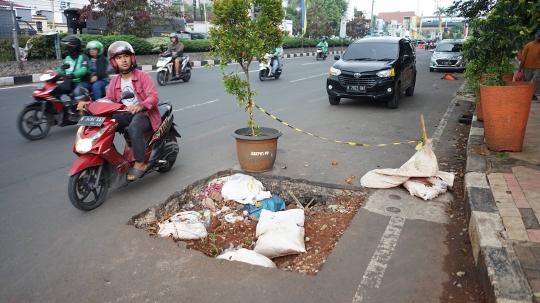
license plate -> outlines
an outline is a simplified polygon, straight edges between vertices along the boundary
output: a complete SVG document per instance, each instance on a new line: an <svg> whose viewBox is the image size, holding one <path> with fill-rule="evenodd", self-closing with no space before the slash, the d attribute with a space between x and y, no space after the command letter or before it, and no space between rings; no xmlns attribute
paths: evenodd
<svg viewBox="0 0 540 303"><path fill-rule="evenodd" d="M445 61L444 60L443 65L451 65L451 62L449 61Z"/></svg>
<svg viewBox="0 0 540 303"><path fill-rule="evenodd" d="M101 126L103 123L105 119L105 117L100 117L86 116L82 116L79 120L77 124L79 125L88 126Z"/></svg>
<svg viewBox="0 0 540 303"><path fill-rule="evenodd" d="M365 92L366 90L366 86L352 85L348 85L346 89L349 92Z"/></svg>

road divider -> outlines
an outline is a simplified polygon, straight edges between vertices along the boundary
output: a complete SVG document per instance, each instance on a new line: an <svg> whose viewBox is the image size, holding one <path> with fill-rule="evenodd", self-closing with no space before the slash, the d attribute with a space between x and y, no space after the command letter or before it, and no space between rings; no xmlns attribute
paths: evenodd
<svg viewBox="0 0 540 303"><path fill-rule="evenodd" d="M405 144L410 144L415 143L419 144L423 142L422 138L415 140L409 140L401 142L386 143L376 144L370 144L354 142L335 140L330 139L310 133L297 128L287 123L273 115L268 112L257 105L255 103L254 106L262 112L269 116L273 119L289 127L298 132L304 133L310 136L329 141L337 143L344 144L351 146L360 146L364 147L373 146L380 147L387 146L391 146Z"/></svg>

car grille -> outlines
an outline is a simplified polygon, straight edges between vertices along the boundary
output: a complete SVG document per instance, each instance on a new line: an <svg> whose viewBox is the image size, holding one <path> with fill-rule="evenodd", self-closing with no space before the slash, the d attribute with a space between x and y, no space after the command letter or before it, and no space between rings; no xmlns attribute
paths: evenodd
<svg viewBox="0 0 540 303"><path fill-rule="evenodd" d="M356 78L352 75L342 74L338 76L339 83L343 86L352 85L357 85L369 87L373 87L376 84L379 77L367 75L368 76L361 76L360 78Z"/></svg>
<svg viewBox="0 0 540 303"><path fill-rule="evenodd" d="M435 61L438 63L436 64L441 65L455 65L457 62L457 60L452 60L440 59Z"/></svg>

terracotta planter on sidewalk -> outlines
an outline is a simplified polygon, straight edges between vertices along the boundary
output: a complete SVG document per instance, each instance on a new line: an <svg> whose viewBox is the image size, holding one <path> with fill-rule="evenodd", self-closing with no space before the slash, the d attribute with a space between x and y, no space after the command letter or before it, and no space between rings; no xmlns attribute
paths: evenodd
<svg viewBox="0 0 540 303"><path fill-rule="evenodd" d="M485 139L487 147L492 151L512 151L517 152L522 150L523 143L534 89L534 84L525 82L510 82L508 86L480 86L482 107L484 122Z"/></svg>
<svg viewBox="0 0 540 303"><path fill-rule="evenodd" d="M278 130L264 127L260 127L260 136L252 137L250 128L245 128L237 129L232 135L236 138L237 156L241 169L247 172L264 172L272 170L276 158L277 148L277 144L278 138L283 134Z"/></svg>

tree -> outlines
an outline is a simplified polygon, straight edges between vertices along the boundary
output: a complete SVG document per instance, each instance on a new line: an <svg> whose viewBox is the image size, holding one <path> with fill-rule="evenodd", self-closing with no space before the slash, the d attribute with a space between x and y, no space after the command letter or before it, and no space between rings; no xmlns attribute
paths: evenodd
<svg viewBox="0 0 540 303"><path fill-rule="evenodd" d="M455 0L451 6L447 9L451 14L466 18L471 19L478 17L485 17L493 8L497 2L497 0L469 0L465 1L461 0Z"/></svg>
<svg viewBox="0 0 540 303"><path fill-rule="evenodd" d="M352 20L347 23L346 30L346 35L351 38L356 39L361 38L367 35L369 31L369 28L370 20L368 20L364 19L363 12L361 11L357 11L355 8L354 16Z"/></svg>
<svg viewBox="0 0 540 303"><path fill-rule="evenodd" d="M282 8L281 0L213 0L214 18L215 27L210 29L211 40L210 38L211 49L210 56L220 56L220 68L223 74L223 82L227 93L235 95L239 106L245 106L245 111L249 113L248 125L251 129L251 133L254 137L257 133L253 118L253 108L254 104L253 97L256 93L250 88L249 67L254 58L260 58L269 50L278 46L282 45L284 39L279 26L283 20L284 12ZM237 72L225 73L225 69L228 64L228 60L235 60L243 72L245 79L241 78ZM260 7L260 15L254 17L247 14L254 7Z"/></svg>
<svg viewBox="0 0 540 303"><path fill-rule="evenodd" d="M176 9L165 6L163 1L157 0L91 0L89 5L84 6L79 12L82 19L96 19L100 17L104 17L107 23L106 28L106 35L117 33L132 35L143 38L151 36L154 26L162 26L170 24L173 21L168 17L181 17L182 13ZM152 17L158 17L153 20Z"/></svg>
<svg viewBox="0 0 540 303"><path fill-rule="evenodd" d="M323 35L327 36L336 35L339 33L341 22L341 17L345 15L348 5L346 0L305 0L305 4L307 7L307 16L308 26L306 30L306 36L314 36ZM293 13L297 18L292 19L296 29L301 29L301 12L299 9L301 5L301 0L288 0L287 12Z"/></svg>

